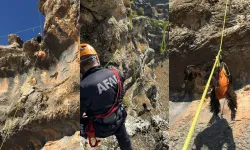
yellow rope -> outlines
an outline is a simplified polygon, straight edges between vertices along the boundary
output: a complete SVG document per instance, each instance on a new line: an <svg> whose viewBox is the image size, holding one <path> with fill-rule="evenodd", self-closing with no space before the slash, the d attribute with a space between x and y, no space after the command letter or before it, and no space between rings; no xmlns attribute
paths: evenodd
<svg viewBox="0 0 250 150"><path fill-rule="evenodd" d="M202 108L206 94L212 78L212 76L214 72L216 64L219 62L219 57L221 53L222 49L223 39L224 31L225 27L226 19L227 12L228 0L226 0L226 6L225 10L223 26L221 38L220 44L220 48L214 64L210 75L204 91L199 105L194 118L190 128L186 139L182 150L187 150L189 146L192 136L194 132L195 127L197 123L198 118Z"/></svg>

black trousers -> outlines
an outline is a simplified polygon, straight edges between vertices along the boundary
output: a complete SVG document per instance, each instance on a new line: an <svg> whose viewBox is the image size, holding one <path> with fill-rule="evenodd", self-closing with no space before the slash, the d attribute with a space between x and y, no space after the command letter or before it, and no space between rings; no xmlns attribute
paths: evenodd
<svg viewBox="0 0 250 150"><path fill-rule="evenodd" d="M131 142L130 139L129 135L128 135L125 127L125 123L116 131L115 135L117 139L121 150L132 150Z"/></svg>

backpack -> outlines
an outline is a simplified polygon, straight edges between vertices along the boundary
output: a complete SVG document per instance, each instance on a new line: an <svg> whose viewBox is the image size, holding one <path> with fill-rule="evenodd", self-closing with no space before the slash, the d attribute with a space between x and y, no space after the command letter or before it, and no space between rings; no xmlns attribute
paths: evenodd
<svg viewBox="0 0 250 150"><path fill-rule="evenodd" d="M230 74L229 71L225 63L222 63L220 67L219 73L218 76L218 88L215 89L215 93L218 100L224 98L225 98L229 83L230 83L230 76L229 78Z"/></svg>

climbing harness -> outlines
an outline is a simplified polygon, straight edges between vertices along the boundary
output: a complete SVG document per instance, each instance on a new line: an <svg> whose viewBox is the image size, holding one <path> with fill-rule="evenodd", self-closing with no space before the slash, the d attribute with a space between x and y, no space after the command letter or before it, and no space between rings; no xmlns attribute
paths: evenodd
<svg viewBox="0 0 250 150"><path fill-rule="evenodd" d="M89 143L91 147L97 147L100 141L101 140L97 140L96 137L95 133L94 122L96 119L100 119L100 118L104 119L107 118L116 111L119 107L119 98L121 97L122 93L122 86L120 78L118 73L115 69L111 68L110 70L114 73L117 79L118 87L118 89L115 102L114 103L107 113L98 115L93 118L95 119L91 119L91 120L88 125L87 125L85 129L85 133L88 135ZM91 139L93 139L94 137L95 143L93 144Z"/></svg>
<svg viewBox="0 0 250 150"><path fill-rule="evenodd" d="M182 150L187 150L189 146L192 136L194 132L195 127L197 123L198 118L202 108L208 88L210 84L212 77L213 74L216 66L219 60L219 57L222 51L222 47L224 32L226 20L227 10L228 4L228 0L226 0L226 5L224 17L222 32L220 44L220 48L216 57L216 59L211 72L209 78L207 82L206 87L204 91L199 105L195 115L192 123L190 128L186 139L183 147Z"/></svg>

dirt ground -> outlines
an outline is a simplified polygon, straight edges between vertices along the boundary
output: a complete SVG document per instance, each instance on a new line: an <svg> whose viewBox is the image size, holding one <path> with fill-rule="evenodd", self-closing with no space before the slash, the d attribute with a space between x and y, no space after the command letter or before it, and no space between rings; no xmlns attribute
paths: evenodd
<svg viewBox="0 0 250 150"><path fill-rule="evenodd" d="M161 112L165 119L168 119L169 113L169 60L165 60L158 66L156 68L154 72L156 75L156 80L158 84L160 91L160 96L161 104L160 108ZM167 118L164 117L168 116L167 117Z"/></svg>
<svg viewBox="0 0 250 150"><path fill-rule="evenodd" d="M211 125L208 124L213 114L209 110L209 99L206 100L201 111L194 133L191 141L190 148L195 149L205 149L203 150L212 149L233 149L231 150L240 149L249 149L250 145L250 140L249 136L250 132L250 97L250 87L249 85L237 91L238 103L238 108L235 121L231 121L230 116L231 116L231 112L228 107L226 101L224 108L223 117ZM193 101L187 108L181 112L176 111L179 115L174 114L177 116L170 126L170 134L171 138L170 143L170 149L181 149L183 145L191 124L196 111L200 101ZM221 108L223 107L224 99L220 100ZM172 108L169 109L173 110Z"/></svg>

